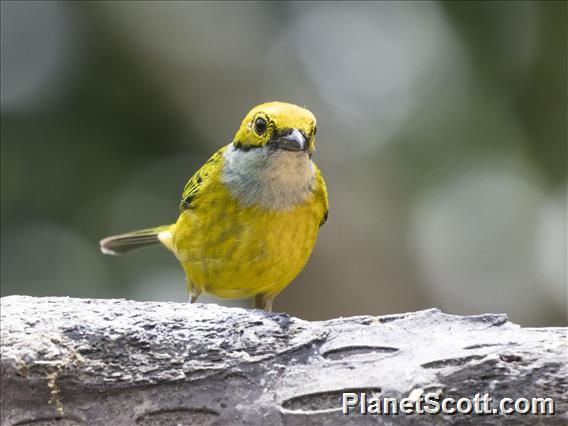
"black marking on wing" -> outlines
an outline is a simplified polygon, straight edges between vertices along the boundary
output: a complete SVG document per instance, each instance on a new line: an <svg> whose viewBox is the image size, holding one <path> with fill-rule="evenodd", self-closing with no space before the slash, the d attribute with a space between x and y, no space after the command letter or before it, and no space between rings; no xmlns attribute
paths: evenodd
<svg viewBox="0 0 568 426"><path fill-rule="evenodd" d="M329 213L328 209L326 209L322 218L319 225L320 227L324 225L327 221L328 217L328 213Z"/></svg>
<svg viewBox="0 0 568 426"><path fill-rule="evenodd" d="M208 178L215 169L219 167L222 160L225 149L223 148L218 151L210 157L206 163L192 176L185 186L182 195L182 199L180 205L180 210L182 211L193 208L200 192L207 183Z"/></svg>

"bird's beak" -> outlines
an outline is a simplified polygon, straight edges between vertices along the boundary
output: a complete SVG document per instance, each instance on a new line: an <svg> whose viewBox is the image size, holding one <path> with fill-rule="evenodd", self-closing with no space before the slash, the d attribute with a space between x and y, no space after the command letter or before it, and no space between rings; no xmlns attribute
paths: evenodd
<svg viewBox="0 0 568 426"><path fill-rule="evenodd" d="M304 136L299 130L294 128L295 129L289 129L285 131L278 135L275 142L277 147L285 150L294 151L307 151L308 145Z"/></svg>

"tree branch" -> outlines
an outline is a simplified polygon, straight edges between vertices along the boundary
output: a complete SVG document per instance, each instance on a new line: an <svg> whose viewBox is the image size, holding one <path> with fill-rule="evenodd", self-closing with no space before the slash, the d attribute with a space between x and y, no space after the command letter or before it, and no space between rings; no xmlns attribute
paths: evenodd
<svg viewBox="0 0 568 426"><path fill-rule="evenodd" d="M480 420L479 416L457 415L364 416L355 411L346 416L341 412L342 392L367 392L367 396L415 398L421 390L455 398L487 393L495 400L506 398L552 397L555 402L556 415L482 416L483 424L502 424L505 419L513 424L564 424L568 419L568 379L566 333L564 328L522 328L507 321L505 314L490 314L466 317L444 314L434 309L398 315L349 317L319 322L308 322L282 314L212 305L11 296L1 298L1 424L113 425L228 424L232 425L387 424L469 424Z"/></svg>

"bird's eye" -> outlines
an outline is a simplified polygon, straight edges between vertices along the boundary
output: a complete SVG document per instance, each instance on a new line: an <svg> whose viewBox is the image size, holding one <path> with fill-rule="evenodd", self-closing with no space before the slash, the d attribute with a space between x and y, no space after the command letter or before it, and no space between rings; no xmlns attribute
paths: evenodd
<svg viewBox="0 0 568 426"><path fill-rule="evenodd" d="M317 132L317 127L314 127L313 132L313 136L315 136Z"/></svg>
<svg viewBox="0 0 568 426"><path fill-rule="evenodd" d="M260 117L258 117L255 121L254 125L254 129L257 134L261 135L266 131L267 127L267 122L264 118Z"/></svg>

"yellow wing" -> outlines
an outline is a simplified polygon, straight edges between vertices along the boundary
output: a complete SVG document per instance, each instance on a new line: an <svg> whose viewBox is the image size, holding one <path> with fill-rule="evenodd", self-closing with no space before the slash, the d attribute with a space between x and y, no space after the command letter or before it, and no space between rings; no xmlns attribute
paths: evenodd
<svg viewBox="0 0 568 426"><path fill-rule="evenodd" d="M212 155L209 159L190 179L186 184L183 191L180 206L180 211L183 211L192 208L195 202L196 198L198 198L199 194L208 184L208 179L212 173L212 171L218 168L223 160L223 155L227 147L223 147Z"/></svg>

